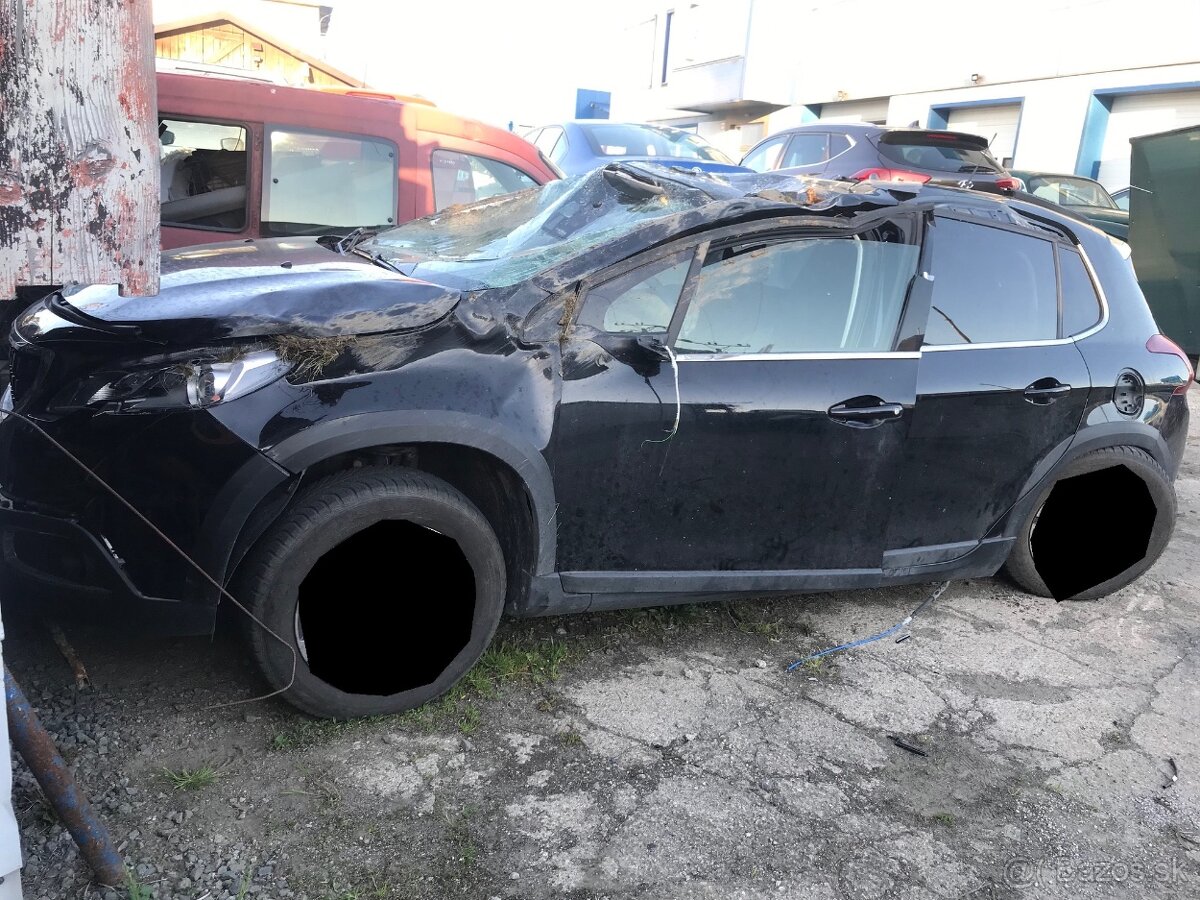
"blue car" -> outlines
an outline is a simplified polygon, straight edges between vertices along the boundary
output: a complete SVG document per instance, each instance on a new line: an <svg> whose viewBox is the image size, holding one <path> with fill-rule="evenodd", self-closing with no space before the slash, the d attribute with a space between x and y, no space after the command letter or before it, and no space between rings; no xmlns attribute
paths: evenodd
<svg viewBox="0 0 1200 900"><path fill-rule="evenodd" d="M693 133L682 129L645 124L612 122L607 120L589 120L553 124L533 129L525 135L526 140L534 144L547 159L568 175L581 174L615 161L634 161L676 164L711 172L746 172L745 168L735 164L723 153Z"/></svg>

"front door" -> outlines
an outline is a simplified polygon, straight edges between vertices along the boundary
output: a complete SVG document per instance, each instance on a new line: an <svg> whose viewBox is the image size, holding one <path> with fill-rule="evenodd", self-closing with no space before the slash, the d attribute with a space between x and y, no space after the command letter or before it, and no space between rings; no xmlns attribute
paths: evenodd
<svg viewBox="0 0 1200 900"><path fill-rule="evenodd" d="M828 570L879 570L916 389L918 354L895 352L896 337L918 257L914 220L882 221L857 235L822 233L769 234L706 245L642 266L587 290L564 348L564 384L551 454L558 501L558 568L565 573L594 573L595 579L563 577L568 589L613 590L680 589L671 574L642 579L605 577L620 573L721 573L696 584L707 590L787 587L780 574L793 573L796 587ZM672 352L656 358L648 348L655 337L669 344Z"/></svg>
<svg viewBox="0 0 1200 900"><path fill-rule="evenodd" d="M889 568L945 562L968 553L1066 450L1078 427L1091 386L1088 370L1075 344L1062 334L1056 257L1062 255L1065 270L1072 254L1047 233L938 216L929 230L928 259L934 279L917 384L917 401L908 438L898 500L905 512L892 518L887 541Z"/></svg>

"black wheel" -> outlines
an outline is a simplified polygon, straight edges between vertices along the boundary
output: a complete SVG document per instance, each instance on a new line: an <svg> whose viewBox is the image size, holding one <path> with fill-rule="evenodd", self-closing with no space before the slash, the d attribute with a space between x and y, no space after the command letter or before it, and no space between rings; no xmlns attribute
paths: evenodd
<svg viewBox="0 0 1200 900"><path fill-rule="evenodd" d="M461 493L440 479L414 470L381 467L356 469L325 478L303 493L253 549L238 578L238 598L283 642L249 621L251 653L272 688L282 689L296 676L283 697L304 711L320 717L343 718L398 713L418 706L447 691L481 656L498 626L505 595L505 565L497 538L480 511Z"/></svg>
<svg viewBox="0 0 1200 900"><path fill-rule="evenodd" d="M1115 592L1137 579L1158 560L1170 540L1176 515L1176 495L1166 471L1147 453L1137 448L1122 446L1095 450L1068 464L1054 482L1042 490L1019 534L1004 568L1007 575L1028 592L1057 599L1094 600Z"/></svg>

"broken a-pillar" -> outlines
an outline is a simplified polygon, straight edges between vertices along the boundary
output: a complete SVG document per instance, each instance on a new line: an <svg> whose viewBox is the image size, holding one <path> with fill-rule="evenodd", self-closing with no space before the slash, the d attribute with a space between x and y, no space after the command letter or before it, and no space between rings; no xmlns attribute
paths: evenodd
<svg viewBox="0 0 1200 900"><path fill-rule="evenodd" d="M15 317L13 297L31 301L61 285L104 283L118 284L123 295L157 294L159 278L159 157L151 0L100 2L93 0L0 0L0 304L0 324Z"/></svg>

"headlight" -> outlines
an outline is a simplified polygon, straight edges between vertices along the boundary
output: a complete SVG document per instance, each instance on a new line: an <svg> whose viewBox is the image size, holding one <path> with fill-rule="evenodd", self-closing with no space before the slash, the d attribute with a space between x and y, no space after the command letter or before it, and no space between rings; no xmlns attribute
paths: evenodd
<svg viewBox="0 0 1200 900"><path fill-rule="evenodd" d="M258 350L232 360L194 359L129 371L96 373L73 385L50 405L57 411L88 408L105 409L123 413L170 409L205 408L244 396L279 379L292 367L271 350Z"/></svg>

